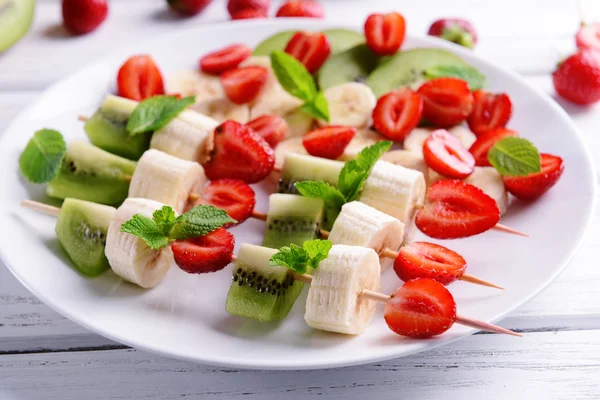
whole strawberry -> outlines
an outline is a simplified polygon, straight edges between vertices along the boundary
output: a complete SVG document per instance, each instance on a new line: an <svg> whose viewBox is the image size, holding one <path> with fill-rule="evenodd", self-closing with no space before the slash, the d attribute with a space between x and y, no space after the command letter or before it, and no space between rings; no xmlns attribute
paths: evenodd
<svg viewBox="0 0 600 400"><path fill-rule="evenodd" d="M169 6L175 11L183 15L192 16L197 14L204 10L211 2L213 0L167 0Z"/></svg>
<svg viewBox="0 0 600 400"><path fill-rule="evenodd" d="M62 11L64 26L71 32L75 34L86 34L96 29L106 18L108 14L108 5L107 0L62 0Z"/></svg>
<svg viewBox="0 0 600 400"><path fill-rule="evenodd" d="M473 48L477 42L478 38L474 27L468 20L456 18L443 18L435 21L429 28L428 35L435 36L468 48Z"/></svg>
<svg viewBox="0 0 600 400"><path fill-rule="evenodd" d="M559 64L553 75L553 81L556 92L562 97L574 103L584 105L595 103L600 100L600 52L589 49L582 49Z"/></svg>
<svg viewBox="0 0 600 400"><path fill-rule="evenodd" d="M239 13L243 11L246 14L251 12L247 10L252 10L257 15L267 16L270 5L270 0L229 0L227 6L228 11L231 17L236 19L240 19L240 15L245 15Z"/></svg>

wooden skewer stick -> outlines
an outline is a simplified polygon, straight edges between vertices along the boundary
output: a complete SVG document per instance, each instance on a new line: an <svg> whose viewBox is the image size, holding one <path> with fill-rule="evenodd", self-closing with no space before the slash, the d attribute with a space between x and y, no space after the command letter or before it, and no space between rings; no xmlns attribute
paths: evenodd
<svg viewBox="0 0 600 400"><path fill-rule="evenodd" d="M89 119L90 118L84 115L79 115L78 118L79 121L83 122L87 122Z"/></svg>
<svg viewBox="0 0 600 400"><path fill-rule="evenodd" d="M58 217L60 213L60 208L49 205L42 203L30 200L23 200L21 203L21 207L31 209L47 215Z"/></svg>

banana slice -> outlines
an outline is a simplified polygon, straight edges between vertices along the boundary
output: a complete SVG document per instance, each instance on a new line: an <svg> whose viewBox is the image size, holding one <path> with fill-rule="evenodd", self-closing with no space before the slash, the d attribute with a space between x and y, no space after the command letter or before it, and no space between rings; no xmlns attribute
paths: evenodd
<svg viewBox="0 0 600 400"><path fill-rule="evenodd" d="M381 212L363 203L356 201L344 204L340 213L334 223L328 239L334 244L340 244L365 247L373 249L379 254L383 249L387 248L393 251L399 250L403 242L404 232L404 224L397 219ZM394 260L387 258L380 259L382 271L386 269L392 264Z"/></svg>
<svg viewBox="0 0 600 400"><path fill-rule="evenodd" d="M427 138L436 128L415 128L405 139L403 145L404 149L420 154L422 154L424 142ZM475 142L476 136L468 129L462 126L456 126L448 130L448 132L457 137L463 146L467 149Z"/></svg>
<svg viewBox="0 0 600 400"><path fill-rule="evenodd" d="M289 139L284 140L277 145L275 149L275 169L280 170L283 166L285 159L288 154L299 154L308 155L308 153L304 147L302 143L302 137L294 137Z"/></svg>
<svg viewBox="0 0 600 400"><path fill-rule="evenodd" d="M157 250L153 250L141 239L131 234L120 231L122 224L131 219L134 215L139 214L152 218L152 213L156 210L162 208L164 204L151 200L136 198L128 198L115 212L109 226L105 249L105 254L113 271L121 278L145 288L152 288L158 285L170 268L173 258L170 246Z"/></svg>
<svg viewBox="0 0 600 400"><path fill-rule="evenodd" d="M215 99L210 99L198 101L190 107L191 109L207 116L221 123L227 120L233 120L238 122L244 124L250 121L250 109L248 105L242 104L236 104L225 98L217 98Z"/></svg>
<svg viewBox="0 0 600 400"><path fill-rule="evenodd" d="M371 88L363 83L350 82L331 87L325 90L324 94L328 102L329 106L330 122L319 120L318 122L320 126L335 125L339 125L350 126L358 128L364 128L368 126L371 120L372 113L377 101L376 97Z"/></svg>
<svg viewBox="0 0 600 400"><path fill-rule="evenodd" d="M168 77L166 85L169 93L178 93L183 97L196 96L196 102L215 99L225 98L225 94L219 76L209 75L196 70L183 70L175 73Z"/></svg>
<svg viewBox="0 0 600 400"><path fill-rule="evenodd" d="M407 168L419 171L424 174L427 181L427 177L429 169L423 158L422 154L406 150L392 150L384 153L380 160L382 160Z"/></svg>
<svg viewBox="0 0 600 400"><path fill-rule="evenodd" d="M301 137L313 129L314 123L314 118L310 115L300 109L297 109L282 116L286 121L288 125L288 129L285 137L291 138L296 137Z"/></svg>
<svg viewBox="0 0 600 400"><path fill-rule="evenodd" d="M380 268L378 256L374 250L363 247L340 245L334 245L330 251L328 258L320 263L314 272L312 282L309 289L306 305L305 320L309 326L316 329L346 334L357 335L362 334L368 326L375 312L376 304L373 300L366 299L361 293L364 289L375 291L380 290Z"/></svg>
<svg viewBox="0 0 600 400"><path fill-rule="evenodd" d="M343 155L338 159L344 161L348 161L356 158L359 152L365 148L374 144L378 141L385 140L385 138L374 131L370 129L359 129L354 137L348 145L344 151Z"/></svg>
<svg viewBox="0 0 600 400"><path fill-rule="evenodd" d="M188 198L191 192L197 194L201 193L206 182L206 178L202 167L198 163L180 159L154 149L150 149L143 154L139 161L131 181L129 189L129 197L145 198L161 202L173 207L177 213L181 213L189 206Z"/></svg>

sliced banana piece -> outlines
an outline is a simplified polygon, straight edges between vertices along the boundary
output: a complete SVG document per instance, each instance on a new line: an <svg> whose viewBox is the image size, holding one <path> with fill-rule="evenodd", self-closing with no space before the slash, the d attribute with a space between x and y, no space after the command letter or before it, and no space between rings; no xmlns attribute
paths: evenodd
<svg viewBox="0 0 600 400"><path fill-rule="evenodd" d="M197 70L184 70L175 73L168 77L166 85L169 93L178 93L183 97L196 96L196 102L221 98L225 98L225 94L219 76L211 75L203 73Z"/></svg>
<svg viewBox="0 0 600 400"><path fill-rule="evenodd" d="M324 95L328 101L330 118L329 122L318 120L320 126L335 125L341 125L359 128L366 128L370 123L373 110L377 102L377 98L370 87L362 83L354 82L349 82L334 86L325 90Z"/></svg>
<svg viewBox="0 0 600 400"><path fill-rule="evenodd" d="M285 137L291 138L296 137L301 137L313 129L314 123L314 118L309 114L305 112L298 108L282 116L286 121L288 125L288 129Z"/></svg>
<svg viewBox="0 0 600 400"><path fill-rule="evenodd" d="M121 278L145 288L152 288L158 285L170 268L173 258L170 246L157 250L153 250L140 238L131 234L120 231L122 224L138 214L151 218L154 211L163 207L163 203L147 199L135 198L128 198L115 212L109 226L105 249L105 254L113 271Z"/></svg>
<svg viewBox="0 0 600 400"><path fill-rule="evenodd" d="M406 150L394 150L384 153L380 159L406 168L413 169L419 171L424 174L424 176L427 180L427 176L429 169L427 165L424 160L424 157L419 153Z"/></svg>
<svg viewBox="0 0 600 400"><path fill-rule="evenodd" d="M370 129L359 129L354 137L348 145L339 159L343 161L348 161L356 158L358 154L366 147L370 146L381 140L385 140L385 138L374 131Z"/></svg>
<svg viewBox="0 0 600 400"><path fill-rule="evenodd" d="M244 124L250 121L250 109L248 105L242 104L236 104L225 98L218 98L214 99L210 99L198 101L190 107L191 109L207 116L221 123L227 120L232 120Z"/></svg>
<svg viewBox="0 0 600 400"><path fill-rule="evenodd" d="M415 128L405 139L403 143L403 149L422 154L423 149L423 145L428 136L438 128ZM476 136L468 129L462 126L456 126L449 129L448 132L457 137L463 146L467 149L475 142Z"/></svg>
<svg viewBox="0 0 600 400"><path fill-rule="evenodd" d="M131 181L129 191L129 197L144 198L155 200L173 207L177 213L182 213L190 205L188 200L190 193L200 194L205 186L206 178L202 167L198 163L177 158L163 152L151 148L143 154L139 161Z"/></svg>
<svg viewBox="0 0 600 400"><path fill-rule="evenodd" d="M302 143L302 137L295 137L284 140L277 145L275 149L275 169L282 169L286 158L288 154L297 154L308 155L308 153L304 147Z"/></svg>

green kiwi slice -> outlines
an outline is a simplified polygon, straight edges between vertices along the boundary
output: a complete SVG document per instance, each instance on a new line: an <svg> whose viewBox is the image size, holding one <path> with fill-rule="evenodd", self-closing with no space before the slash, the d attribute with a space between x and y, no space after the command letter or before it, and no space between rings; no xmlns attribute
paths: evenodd
<svg viewBox="0 0 600 400"><path fill-rule="evenodd" d="M319 70L317 77L318 84L321 90L347 82L364 82L367 77L379 64L379 57L374 53L364 44L358 44L358 45L337 54L332 54Z"/></svg>
<svg viewBox="0 0 600 400"><path fill-rule="evenodd" d="M292 153L286 155L277 189L278 193L299 194L293 184L300 181L321 180L337 187L338 177L344 165L343 162L305 155Z"/></svg>
<svg viewBox="0 0 600 400"><path fill-rule="evenodd" d="M332 55L333 54L339 53L366 41L364 37L361 33L355 31L339 28L324 30L323 32L330 43ZM274 51L279 50L283 51L290 40L297 31L282 31L271 36L264 40L256 46L253 52L253 55L258 56L269 56Z"/></svg>
<svg viewBox="0 0 600 400"><path fill-rule="evenodd" d="M0 52L9 48L25 35L29 29L33 20L35 7L35 0L0 0Z"/></svg>

